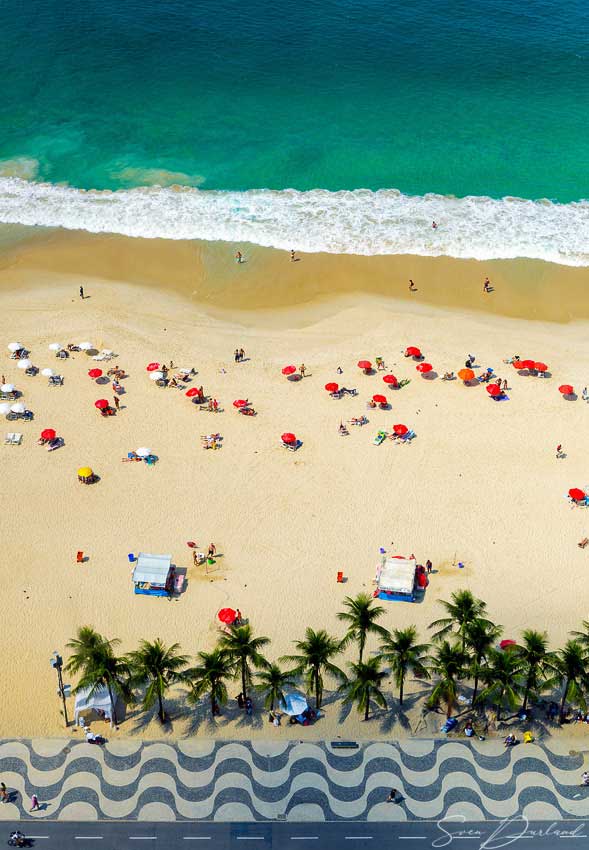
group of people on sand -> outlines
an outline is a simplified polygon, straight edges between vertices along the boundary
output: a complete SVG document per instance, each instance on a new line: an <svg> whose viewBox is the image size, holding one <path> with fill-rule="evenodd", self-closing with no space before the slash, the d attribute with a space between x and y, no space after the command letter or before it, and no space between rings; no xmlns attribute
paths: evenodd
<svg viewBox="0 0 589 850"><path fill-rule="evenodd" d="M245 361L245 352L243 348L240 349L235 349L234 356L234 360L236 363Z"/></svg>

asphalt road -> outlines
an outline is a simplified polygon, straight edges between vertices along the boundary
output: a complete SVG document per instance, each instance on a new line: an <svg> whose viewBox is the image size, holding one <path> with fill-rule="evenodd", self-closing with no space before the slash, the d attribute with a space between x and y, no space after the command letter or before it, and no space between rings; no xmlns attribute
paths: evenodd
<svg viewBox="0 0 589 850"><path fill-rule="evenodd" d="M520 819L506 821L468 823L456 821L393 823L347 823L343 822L299 823L275 822L270 823L164 822L152 823L128 821L74 822L64 821L0 822L0 847L4 846L12 830L19 828L31 839L31 846L40 850L139 850L146 848L157 850L188 850L195 847L207 850L333 850L348 850L386 848L434 848L453 847L457 850L498 850L505 847L545 850L578 850L589 847L589 824L578 820L530 822Z"/></svg>

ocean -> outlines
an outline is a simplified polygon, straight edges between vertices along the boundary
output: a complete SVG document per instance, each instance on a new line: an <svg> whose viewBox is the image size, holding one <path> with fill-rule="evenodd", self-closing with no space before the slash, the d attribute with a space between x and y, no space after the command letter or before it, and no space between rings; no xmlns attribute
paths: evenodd
<svg viewBox="0 0 589 850"><path fill-rule="evenodd" d="M407 253L481 258L533 256L572 265L589 265L589 11L584 2L489 0L395 3L380 0L276 0L156 0L3 0L0 31L0 222L64 227L142 236L251 242L288 249L366 254Z"/></svg>

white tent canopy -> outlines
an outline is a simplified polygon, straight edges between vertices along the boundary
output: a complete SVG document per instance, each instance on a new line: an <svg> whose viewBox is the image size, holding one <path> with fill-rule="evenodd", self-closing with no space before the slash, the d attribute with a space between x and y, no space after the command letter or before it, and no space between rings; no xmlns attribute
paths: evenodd
<svg viewBox="0 0 589 850"><path fill-rule="evenodd" d="M144 553L139 553L136 564L133 570L132 579L134 583L147 583L159 586L165 586L170 569L172 556L167 554L163 555Z"/></svg>
<svg viewBox="0 0 589 850"><path fill-rule="evenodd" d="M306 697L300 693L294 692L293 693L285 694L284 700L280 702L280 707L284 712L286 714L290 716L298 716L308 709L308 703Z"/></svg>
<svg viewBox="0 0 589 850"><path fill-rule="evenodd" d="M415 559L394 558L386 558L383 562L377 573L377 583L379 591L382 591L411 596L414 592L414 588L416 569L416 563Z"/></svg>
<svg viewBox="0 0 589 850"><path fill-rule="evenodd" d="M111 719L111 706L110 697L106 686L96 688L91 694L92 688L81 689L76 695L75 700L74 716L76 725L79 725L79 719L82 714L87 714L93 711L98 712L104 712L106 721ZM115 708L118 700L116 694L113 694L115 701Z"/></svg>

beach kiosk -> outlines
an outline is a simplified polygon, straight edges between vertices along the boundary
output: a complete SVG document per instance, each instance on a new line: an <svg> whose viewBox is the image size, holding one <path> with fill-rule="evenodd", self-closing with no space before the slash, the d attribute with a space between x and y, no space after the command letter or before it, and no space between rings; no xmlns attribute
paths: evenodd
<svg viewBox="0 0 589 850"><path fill-rule="evenodd" d="M389 557L383 556L381 564L377 568L375 583L376 587L375 596L381 600L414 602L417 585L416 575L417 567L415 559L408 559L401 557Z"/></svg>
<svg viewBox="0 0 589 850"><path fill-rule="evenodd" d="M158 554L139 553L132 574L135 595L168 596L174 591L174 569L171 563L171 555L166 554L162 555Z"/></svg>

